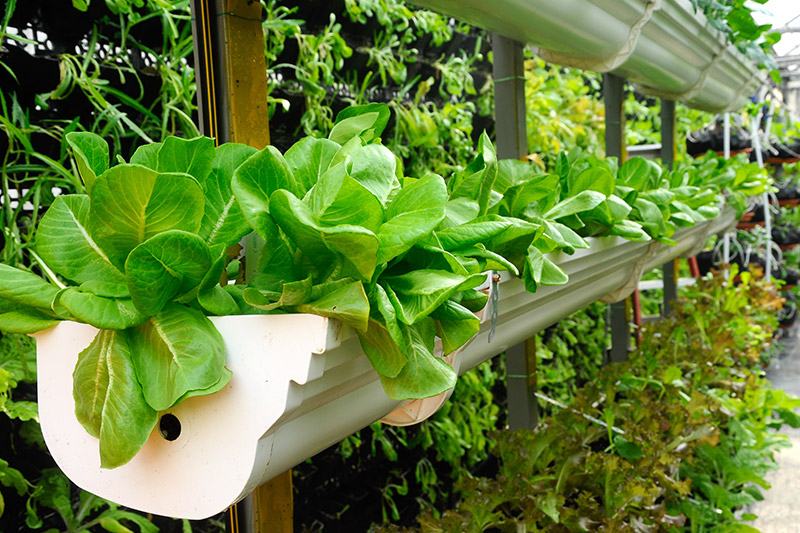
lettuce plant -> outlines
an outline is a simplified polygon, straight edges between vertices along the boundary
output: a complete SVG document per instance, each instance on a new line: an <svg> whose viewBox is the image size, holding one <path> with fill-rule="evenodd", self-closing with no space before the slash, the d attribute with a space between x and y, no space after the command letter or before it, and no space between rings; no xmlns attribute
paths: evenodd
<svg viewBox="0 0 800 533"><path fill-rule="evenodd" d="M584 237L609 234L640 240L655 238L669 242L674 219L683 223L717 214L717 208L703 211L706 202L719 202L719 190L690 185L683 174L666 175L654 164L635 159L621 166L579 153L560 155L555 174L541 174L531 165L516 161L498 161L493 145L485 133L478 142L476 159L449 179L430 173L418 178L406 177L399 159L379 141L390 118L388 106L373 104L343 109L327 138L303 138L283 154L271 146L260 151L234 142L217 147L210 138L181 139L172 137L139 148L128 162L111 159L108 144L95 134L73 133L67 135L85 191L58 197L39 222L32 256L49 282L33 273L0 264L0 330L29 334L68 320L90 324L100 331L80 356L73 376L77 418L90 434L99 438L102 466L121 466L133 457L154 428L159 413L192 396L215 393L230 380L222 338L207 316L244 314L311 313L338 319L354 329L388 396L398 400L429 397L454 387L456 372L433 352L437 335L446 354L460 348L479 331L479 320L473 313L486 305L486 295L477 290L491 271L508 271L520 276L528 289L567 282L567 275L547 257L548 252L589 247ZM241 238L252 232L265 241L259 253L248 255L249 284L223 284Z"/></svg>
<svg viewBox="0 0 800 533"><path fill-rule="evenodd" d="M760 498L764 473L774 468L773 452L787 445L787 439L770 431L786 424L797 428L800 418L793 412L800 400L771 389L760 368L759 355L772 338L781 299L768 282L746 272L738 284L732 282L739 274L734 264L729 274L705 278L676 302L674 314L649 326L644 342L628 361L602 367L595 378L580 388L568 408L557 410L533 430L502 431L493 436L498 463L497 473L492 477L465 476L458 482L464 497L455 508L438 513L428 508L419 515L419 528L375 527L375 531L539 531L546 530L569 531L749 531L744 522L756 518L740 510Z"/></svg>
<svg viewBox="0 0 800 533"><path fill-rule="evenodd" d="M442 243L433 230L445 221L449 195L444 180L435 174L418 179L404 178L396 157L377 140L390 115L386 106L369 106L343 112L328 139L304 138L283 155L271 147L260 151L232 143L215 148L212 139L169 139L140 148L129 161L112 164L106 142L93 134L69 134L86 193L58 197L37 227L35 258L50 282L30 272L0 264L0 327L7 332L32 333L68 319L93 325L101 331L81 354L73 376L77 418L89 433L99 438L102 466L115 468L133 457L155 426L158 414L190 396L214 393L228 382L223 340L207 316L246 313L309 312L337 318L354 327L388 394L397 399L427 397L453 387L456 376L451 367L433 355L434 339L438 332L446 352L454 351L478 331L478 320L471 312L484 306L487 297L473 288L484 282L488 269L515 267L475 239L450 233ZM229 258L226 251L253 230L266 241L250 286L219 285ZM484 157L473 165L470 184L478 183L477 197L458 202L485 211L497 164L488 138ZM530 242L536 233L527 227Z"/></svg>

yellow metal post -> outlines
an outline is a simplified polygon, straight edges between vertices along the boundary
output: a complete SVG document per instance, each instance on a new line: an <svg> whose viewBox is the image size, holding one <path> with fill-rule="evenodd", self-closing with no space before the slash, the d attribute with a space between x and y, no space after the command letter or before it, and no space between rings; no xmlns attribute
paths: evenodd
<svg viewBox="0 0 800 533"><path fill-rule="evenodd" d="M261 23L262 3L245 0L217 0L220 34L219 42L221 65L221 90L220 98L224 111L221 124L221 134L226 140L249 145L260 149L269 144L269 132L267 106L267 91L266 62L264 54L264 36Z"/></svg>
<svg viewBox="0 0 800 533"><path fill-rule="evenodd" d="M220 29L220 40L219 45L222 70L219 86L222 90L220 98L224 111L221 117L221 135L230 141L249 145L259 149L263 148L270 143L268 119L266 63L264 53L264 37L261 22L261 3L247 0L217 0ZM240 527L245 531L256 533L293 533L293 493L291 470L283 474L256 489L249 497L230 513L238 515ZM254 257L255 251L264 245L259 239L248 238L246 244L247 256ZM254 261L246 261L248 273L253 271Z"/></svg>
<svg viewBox="0 0 800 533"><path fill-rule="evenodd" d="M215 138L218 144L225 142L237 142L261 149L269 144L266 62L264 54L264 36L261 22L262 6L260 2L249 0L193 0L192 4L198 101L202 132ZM228 531L238 533L291 533L293 529L293 492L291 471L287 471L271 481L257 488L251 495L229 509L226 526ZM246 246L248 256L262 246L264 242L248 239ZM252 274L252 263L247 271Z"/></svg>

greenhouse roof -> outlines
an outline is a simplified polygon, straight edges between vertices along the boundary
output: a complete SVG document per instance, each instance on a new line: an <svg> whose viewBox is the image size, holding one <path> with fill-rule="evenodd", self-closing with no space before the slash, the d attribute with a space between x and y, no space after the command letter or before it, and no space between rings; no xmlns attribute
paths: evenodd
<svg viewBox="0 0 800 533"><path fill-rule="evenodd" d="M781 41L774 46L779 69L784 80L789 82L800 77L800 4L795 0L770 0L760 11L755 13L756 22L763 24L771 24L775 30L783 34Z"/></svg>

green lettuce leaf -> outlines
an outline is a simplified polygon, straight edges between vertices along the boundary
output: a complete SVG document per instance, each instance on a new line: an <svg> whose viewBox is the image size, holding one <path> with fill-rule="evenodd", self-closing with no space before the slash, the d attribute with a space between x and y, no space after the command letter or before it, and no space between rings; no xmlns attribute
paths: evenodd
<svg viewBox="0 0 800 533"><path fill-rule="evenodd" d="M36 234L36 249L46 264L63 276L78 283L91 282L99 282L125 286L125 277L90 235L88 227L91 199L85 195L64 195L56 198L40 221Z"/></svg>
<svg viewBox="0 0 800 533"><path fill-rule="evenodd" d="M85 132L70 132L64 137L73 152L78 167L78 171L87 192L91 192L95 179L109 168L110 160L109 146L103 138L93 133Z"/></svg>
<svg viewBox="0 0 800 533"><path fill-rule="evenodd" d="M154 235L169 230L179 230L196 233L200 226L204 207L203 191L197 181L187 174L174 174L159 173L138 165L125 164L113 167L97 179L92 193L89 220L90 235L117 268L122 269L131 250Z"/></svg>
<svg viewBox="0 0 800 533"><path fill-rule="evenodd" d="M402 400L424 398L434 396L455 387L457 375L450 365L433 355L436 327L433 319L428 318L413 326L403 326L408 330L410 350L408 354L408 360L399 374L395 377L380 375L381 382L386 393L391 399Z"/></svg>
<svg viewBox="0 0 800 533"><path fill-rule="evenodd" d="M161 233L147 240L135 248L130 254L125 264L125 269L132 300L141 313L149 316L158 313L171 300L198 288L212 265L212 260L210 250L203 239L192 233L174 230Z"/></svg>
<svg viewBox="0 0 800 533"><path fill-rule="evenodd" d="M225 348L221 336L209 319L197 310L171 303L166 308L130 333L133 363L147 403L158 412L169 409L188 392L208 389L224 378Z"/></svg>
<svg viewBox="0 0 800 533"><path fill-rule="evenodd" d="M198 233L210 246L222 242L227 247L237 243L250 231L250 227L233 193L232 181L235 170L258 150L245 145L230 143L217 147L210 174L203 183L205 201L203 218Z"/></svg>
<svg viewBox="0 0 800 533"><path fill-rule="evenodd" d="M75 400L75 413L78 420L90 435L99 438L101 468L114 468L127 463L134 457L145 443L156 424L158 413L146 403L133 366L131 349L126 331L100 330L90 345L79 354L73 377L73 396Z"/></svg>

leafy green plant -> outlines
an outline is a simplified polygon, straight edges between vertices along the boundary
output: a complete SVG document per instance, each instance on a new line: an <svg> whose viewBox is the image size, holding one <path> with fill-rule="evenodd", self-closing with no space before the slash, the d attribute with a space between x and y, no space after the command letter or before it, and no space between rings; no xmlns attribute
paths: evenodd
<svg viewBox="0 0 800 533"><path fill-rule="evenodd" d="M482 45L482 41L479 37L475 44L475 49L470 53L464 50L458 55L453 55L448 58L442 57L433 65L439 72L441 76L441 82L439 88L439 94L445 100L453 98L461 99L464 95L476 95L477 93L471 73L472 71L472 64L483 59L480 50Z"/></svg>
<svg viewBox="0 0 800 533"><path fill-rule="evenodd" d="M305 97L306 109L301 119L301 126L307 135L317 131L328 132L333 125L333 113L330 107L323 103L329 98L325 87L335 84L334 72L342 69L345 59L352 55L352 49L340 35L341 24L336 22L336 16L331 12L329 23L319 35L296 33L294 36L298 44L299 53L297 65L293 66L299 86L296 90Z"/></svg>
<svg viewBox="0 0 800 533"><path fill-rule="evenodd" d="M800 422L792 410L800 401L770 390L757 368L758 353L776 325L773 314L781 302L770 286L745 272L739 285L730 282L738 273L733 268L730 276L704 280L677 303L675 316L659 321L647 333L645 343L626 363L610 365L579 390L571 407L554 413L536 429L494 434L500 471L495 477L465 478L461 486L464 496L458 507L439 516L428 510L419 517L421 531L535 530L557 528L569 531L604 529L618 531L638 527L656 530L701 531L714 527L743 529L752 516L734 514L735 510L759 497L758 488L765 485L761 475L770 468L772 453L787 442L767 429ZM399 530L390 526L381 530Z"/></svg>
<svg viewBox="0 0 800 533"><path fill-rule="evenodd" d="M394 154L377 144L362 144L362 139L375 139L388 121L388 109L369 106L341 115L328 140L307 138L283 157L273 147L260 151L232 144L215 150L210 139L181 140L174 137L139 149L129 162L110 166L108 145L96 135L74 133L69 137L87 194L60 196L39 224L36 236L39 263L55 286L32 274L3 265L3 330L32 333L66 319L88 322L101 330L93 343L79 355L74 391L78 418L91 434L100 437L102 465L110 468L127 462L147 439L159 412L190 396L218 391L228 380L221 337L203 313L269 312L278 308L334 316L355 327L389 394L398 398L425 397L453 387L456 374L432 353L437 327L449 353L475 334L479 322L466 307L482 306L486 298L472 289L483 281L487 263L508 266L502 258L453 233L445 246L434 241L415 254L406 253L444 220L448 189L438 175L399 182ZM226 260L225 251L252 228L271 243L259 262L259 272L249 289L218 285ZM486 156L473 166L472 181L461 184L462 206L486 209L490 191L481 176L497 169L488 139ZM124 402L123 417L109 418L107 402ZM383 283L371 285L368 298L363 285L379 275ZM406 254L407 265L388 262ZM120 435L125 446L107 445ZM477 200L462 197L469 191Z"/></svg>
<svg viewBox="0 0 800 533"><path fill-rule="evenodd" d="M598 302L562 320L536 335L537 377L537 388L541 393L562 403L571 404L578 389L586 383L595 379L604 362L606 349L606 328L605 317L607 305ZM544 402L540 402L540 409L552 410L553 406Z"/></svg>
<svg viewBox="0 0 800 533"><path fill-rule="evenodd" d="M126 463L145 442L156 422L157 412L199 392L219 391L231 375L224 367L225 356L221 336L202 313L180 302L213 300L224 263L230 232L221 234L225 220L215 219L214 234L202 220L220 212L223 205L208 203L208 211L203 213L204 192L199 183L212 174L213 143L209 138L190 141L171 139L135 153L132 162L109 167L108 146L97 135L74 133L67 137L74 148L84 186L91 193L59 196L39 224L35 238L41 267L51 276L54 286L29 273L3 265L4 315L3 330L25 333L42 329L68 316L101 329L93 343L81 353L76 369L75 392L77 417L91 435L100 437L102 466L111 467ZM115 401L125 405L117 419L103 414ZM124 434L121 444L108 449L109 439ZM59 280L51 269L76 284L69 286ZM166 383L152 371L170 377ZM177 163L183 173L171 174ZM152 169L137 163L148 163Z"/></svg>
<svg viewBox="0 0 800 533"><path fill-rule="evenodd" d="M520 275L531 292L541 285L566 283L568 277L545 254L554 250L588 247L579 233L598 234L590 224L600 212L614 224L636 239L661 238L665 215L654 206L656 221L645 213L640 224L626 219L628 213L638 214L661 173L649 163L633 160L620 167L621 189L627 197L639 195L633 208L614 195L613 165L592 157L560 157L556 174L538 174L532 166L516 161L498 161L487 135L478 142L478 158L446 182L434 173L418 179L404 177L395 155L378 141L389 119L388 107L372 104L343 110L327 139L304 138L282 155L272 146L260 151L232 143L215 149L210 138L170 139L139 148L128 163L111 164L108 144L96 135L72 132L68 136L86 194L59 196L37 226L34 260L51 281L3 264L1 327L8 332L31 333L65 320L83 321L101 330L91 345L79 355L74 390L77 417L89 433L100 438L101 465L112 468L128 462L145 442L160 412L191 396L216 392L228 382L223 342L207 315L284 312L304 312L337 318L354 328L388 395L394 399L425 398L454 387L456 375L452 368L433 354L434 338L440 336L445 354L455 351L477 333L479 322L472 312L484 306L487 297L477 290L490 270L507 270ZM252 230L267 241L249 287L218 284L228 264L227 250ZM696 202L716 200L714 190L691 189ZM105 407L126 404L122 411Z"/></svg>
<svg viewBox="0 0 800 533"><path fill-rule="evenodd" d="M769 32L771 25L758 25L755 21L752 14L757 8L743 0L691 0L695 10L702 10L711 26L722 33L728 42L732 43L744 54L759 65L759 67L768 69L775 83L780 83L780 77L775 60L771 52L771 47L779 41L782 35L778 32ZM766 4L768 0L756 0L756 4Z"/></svg>
<svg viewBox="0 0 800 533"><path fill-rule="evenodd" d="M704 186L713 188L724 194L728 205L734 208L739 216L747 209L747 197L765 192L773 192L772 182L764 169L760 169L756 163L750 163L746 154L739 154L727 160L712 153L707 153L702 157L681 163L676 168L676 172L689 176L688 185L694 187Z"/></svg>
<svg viewBox="0 0 800 533"><path fill-rule="evenodd" d="M417 49L405 47L396 34L388 32L381 32L376 35L374 45L369 47L360 47L358 50L368 55L367 66L377 66L378 75L384 85L390 80L402 85L407 81L407 70L406 65L414 62L418 53Z"/></svg>
<svg viewBox="0 0 800 533"><path fill-rule="evenodd" d="M104 137L116 152L128 157L142 140L165 137L170 134L197 135L197 129L193 122L194 74L185 62L193 50L188 1L159 1L137 2L95 2L92 6L94 14L103 13L87 23L89 30L77 49L71 45L60 58L55 51L65 34L54 28L46 29L47 41L41 41L42 32L33 31L31 40L23 37L27 16L38 8L7 1L1 32L4 45L30 45L37 48L36 66L50 62L63 68L51 87L39 95L42 86L31 87L24 67L17 73L5 67L13 82L3 86L0 129L6 142L2 144L2 189L0 203L3 212L2 263L40 272L34 240L35 229L55 195L83 190L75 160L63 138L72 131L94 131ZM23 472L27 480L25 492L17 497L18 481L0 522L0 529L18 528L25 519L27 526L76 531L82 528L120 530L124 526L133 530L152 531L156 527L147 519L134 515L96 497L78 493L74 486L67 491L61 490L69 483L51 470L36 421L12 419L12 433L3 437L12 453L1 458L6 481L14 477L10 472ZM7 405L22 405L36 397L29 392L35 385L35 362L31 346L29 368L24 380L11 370ZM7 333L0 341L0 366L9 370L9 360L19 352L13 347L21 337ZM58 28L72 34L73 9L68 2L58 9L66 10ZM122 116L128 117L142 134L124 124ZM1 303L2 314L9 308ZM51 79L37 70L42 79ZM49 54L53 61L40 57Z"/></svg>
<svg viewBox="0 0 800 533"><path fill-rule="evenodd" d="M551 170L554 166L559 152L581 148L595 155L601 155L600 148L603 144L604 125L604 109L596 94L600 86L600 78L594 74L573 69L550 66L538 58L528 58L525 63L525 85L527 133L528 148L530 152L536 155L544 168Z"/></svg>

